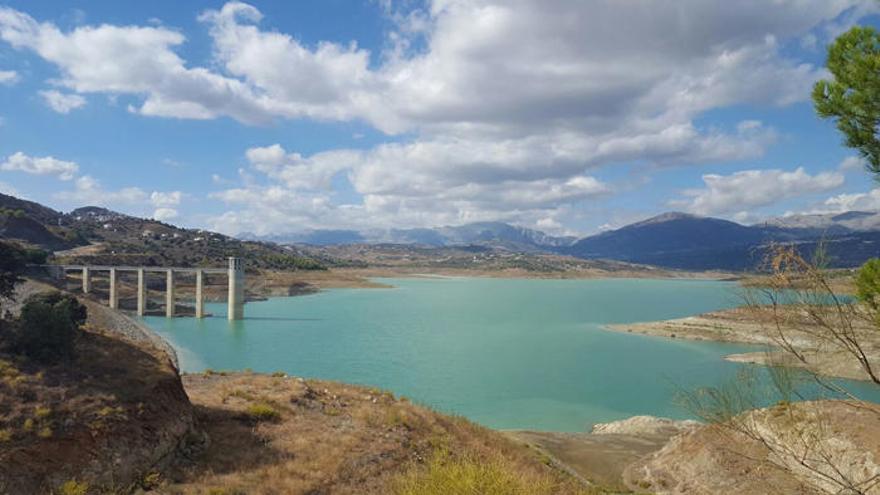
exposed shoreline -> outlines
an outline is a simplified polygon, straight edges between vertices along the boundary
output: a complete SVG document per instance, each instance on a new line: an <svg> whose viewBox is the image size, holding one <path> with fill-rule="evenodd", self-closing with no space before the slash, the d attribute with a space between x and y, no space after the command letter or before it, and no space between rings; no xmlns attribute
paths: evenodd
<svg viewBox="0 0 880 495"><path fill-rule="evenodd" d="M219 453L240 448L239 440L252 438L257 429L240 419L251 402L258 403L284 404L281 421L262 423L259 428L260 442L253 442L251 454L268 455L263 445L284 446L282 454L263 465L267 474L300 467L292 459L316 455L314 450L303 450L289 439L311 434L320 440L326 438L325 428L337 432L341 421L358 436L350 442L354 445L375 445L377 441L387 442L390 434L402 436L404 448L393 451L402 459L411 454L413 421L441 421L443 416L414 409L404 400L386 399L363 389L333 382L321 382L323 388L283 375L244 373L186 375L183 380L187 393L200 399L193 402L211 414L201 418L203 424L214 428L213 438L222 440L232 427L241 435L222 441L200 459L201 470L188 463L182 470L170 471L168 480L176 489L197 491L204 487L230 483L246 485L248 481L235 472L217 474L211 461ZM610 423L595 425L592 431L580 433L522 431L500 431L502 435L538 452L546 465L565 472L585 484L617 491L666 486L667 480L707 483L699 474L677 472L673 469L696 449L712 454L695 459L694 464L717 458L727 445L716 445L708 435L711 430L691 421L674 421L651 417L638 416ZM767 343L759 322L741 308L665 321L608 326L609 330L686 339L748 343ZM334 284L360 280L336 275L319 280L328 288L337 288ZM371 465L382 471L400 468L403 461L381 464L368 455ZM364 422L369 428L352 430L350 416L359 419L359 407L364 407ZM294 385L295 400L274 400L280 386L287 395L290 383ZM469 439L478 431L492 439L491 433L477 426L464 436ZM394 274L394 276L425 277L423 273ZM258 381L259 398L249 392ZM847 425L854 422L836 418L835 424ZM377 283L364 279L373 288L383 287ZM755 359L747 354L728 358ZM713 473L719 470L714 464L706 464ZM102 307L101 312L125 314ZM376 477L377 486L381 486L386 478ZM428 451L416 449L420 456L427 457ZM685 453L677 444L687 441ZM731 468L729 476L741 476ZM532 464L523 462L522 466L531 468ZM386 414L386 409L395 411L393 415ZM284 422L287 416L297 421ZM754 477L761 483L764 475ZM375 405L381 399L381 408ZM839 408L847 414L853 412Z"/></svg>
<svg viewBox="0 0 880 495"><path fill-rule="evenodd" d="M407 267L353 268L337 268L324 271L303 271L287 272L265 271L257 275L247 275L247 288L249 300L256 300L267 297L278 297L308 295L327 289L369 288L391 288L391 286L373 280L380 278L455 278L459 277L513 279L560 280L634 279L735 281L740 279L740 275L722 272L690 272L658 269L630 270L617 271L597 269L554 272L556 271L534 271L519 269L492 270L488 269L472 269L434 268L419 266ZM211 300L218 300L224 296L221 292L214 293L209 291L206 296Z"/></svg>
<svg viewBox="0 0 880 495"><path fill-rule="evenodd" d="M804 364L775 349L775 341L770 337L771 320L764 321L760 315L743 307L729 309L675 319L627 324L611 324L602 326L604 330L686 340L735 343L767 346L765 351L732 354L725 357L728 361L769 366L778 365L803 368ZM786 330L789 339L805 356L812 371L827 377L857 380L867 380L868 376L854 358L843 351L828 349L805 332L793 327ZM867 344L865 348L872 362L880 363L880 338L868 330L863 334Z"/></svg>

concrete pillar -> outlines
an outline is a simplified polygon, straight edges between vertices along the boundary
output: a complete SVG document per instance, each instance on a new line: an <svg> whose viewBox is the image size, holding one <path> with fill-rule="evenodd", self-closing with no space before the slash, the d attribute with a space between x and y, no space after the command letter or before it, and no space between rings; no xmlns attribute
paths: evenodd
<svg viewBox="0 0 880 495"><path fill-rule="evenodd" d="M174 277L174 273L172 269L168 269L166 276L166 317L170 318L175 316L175 300Z"/></svg>
<svg viewBox="0 0 880 495"><path fill-rule="evenodd" d="M137 314L144 317L146 309L146 288L145 271L142 267L137 270L138 281L137 298Z"/></svg>
<svg viewBox="0 0 880 495"><path fill-rule="evenodd" d="M244 272L241 258L229 257L228 262L228 320L239 320L244 318Z"/></svg>
<svg viewBox="0 0 880 495"><path fill-rule="evenodd" d="M197 270L196 273L195 304L195 318L204 318L204 296L203 292L204 282L204 272L201 270Z"/></svg>
<svg viewBox="0 0 880 495"><path fill-rule="evenodd" d="M82 267L82 289L83 293L89 293L91 290L91 275L89 267Z"/></svg>
<svg viewBox="0 0 880 495"><path fill-rule="evenodd" d="M114 309L118 309L118 272L116 268L110 268L109 275L109 304L110 308Z"/></svg>

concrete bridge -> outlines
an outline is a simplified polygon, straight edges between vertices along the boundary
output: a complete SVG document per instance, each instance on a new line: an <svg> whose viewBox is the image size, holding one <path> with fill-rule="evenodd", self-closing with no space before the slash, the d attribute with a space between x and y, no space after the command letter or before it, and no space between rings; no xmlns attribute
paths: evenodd
<svg viewBox="0 0 880 495"><path fill-rule="evenodd" d="M204 283L206 274L226 274L228 285L228 320L243 320L244 312L244 271L241 258L229 257L227 268L190 268L168 267L124 266L85 265L45 265L60 280L66 279L68 271L78 271L82 273L82 293L92 293L92 275L96 272L109 272L109 306L114 309L119 308L119 276L121 272L137 272L137 315L145 315L147 307L147 292L146 281L148 273L163 273L166 279L165 299L166 317L175 317L175 282L176 274L195 274L195 316L202 319L205 315L204 308Z"/></svg>

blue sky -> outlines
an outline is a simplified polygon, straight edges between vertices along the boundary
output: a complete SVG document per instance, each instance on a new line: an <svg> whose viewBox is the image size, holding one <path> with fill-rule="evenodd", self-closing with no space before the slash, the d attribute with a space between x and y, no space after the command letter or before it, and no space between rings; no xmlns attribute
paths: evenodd
<svg viewBox="0 0 880 495"><path fill-rule="evenodd" d="M0 1L0 190L66 210L91 203L175 223L227 232L285 233L320 228L380 228L449 225L481 220L502 220L555 233L586 234L673 209L751 222L782 214L880 209L880 192L830 122L817 119L808 98L811 85L822 76L826 44L853 23L877 25L873 0L811 0L722 2L655 0L627 2L565 0L461 1L180 2L44 1Z"/></svg>

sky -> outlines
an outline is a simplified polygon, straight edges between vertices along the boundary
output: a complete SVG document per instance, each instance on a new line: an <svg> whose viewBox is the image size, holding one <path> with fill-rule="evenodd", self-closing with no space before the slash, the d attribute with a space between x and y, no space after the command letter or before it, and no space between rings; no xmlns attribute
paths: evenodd
<svg viewBox="0 0 880 495"><path fill-rule="evenodd" d="M207 228L225 233L283 234L318 229L379 229L457 225L477 221L503 221L555 234L586 235L673 210L752 223L780 215L880 209L880 193L855 151L845 147L832 121L818 119L809 100L813 83L829 76L824 67L827 44L852 25L880 25L880 3L873 0L432 0L326 0L229 2L158 0L148 2L0 0L0 191L64 210L92 204L189 227Z"/></svg>

